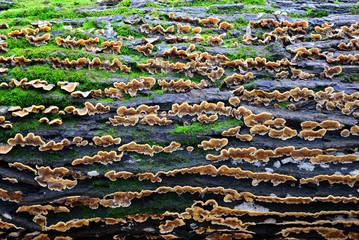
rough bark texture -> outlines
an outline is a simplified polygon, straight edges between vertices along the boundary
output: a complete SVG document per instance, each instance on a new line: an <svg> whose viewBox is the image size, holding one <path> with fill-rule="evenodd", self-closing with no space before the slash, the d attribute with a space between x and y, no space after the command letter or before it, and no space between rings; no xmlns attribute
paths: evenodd
<svg viewBox="0 0 359 240"><path fill-rule="evenodd" d="M358 5L356 1L286 1L280 0L252 1L264 5L252 5L250 1L190 1L182 2L134 0L125 2L109 1L70 3L31 6L27 12L23 3L0 3L3 26L0 92L0 239L286 239L290 238L321 239L359 239L358 205L359 87L359 24ZM80 45L60 44L55 38L64 39L68 36L86 39L98 37L99 41ZM12 36L11 31L39 27L40 33ZM60 81L80 83L72 93L59 87ZM105 41L122 42L120 50L103 50ZM43 41L39 39L31 40L29 36L40 37L47 33L43 26L49 26L50 39ZM61 125L38 122L44 117L62 120ZM64 62L65 58L76 60L82 57L88 59L82 65L78 62ZM113 58L130 68L112 67ZM59 106L53 113L44 113L49 106ZM44 79L40 88L29 80ZM167 88L160 80L177 81ZM105 93L112 87L117 96ZM194 27L201 27L201 33L193 33ZM32 24L36 19L49 21ZM192 29L186 32L184 25L189 25ZM103 62L96 65L96 56ZM145 47L151 41L153 47ZM180 79L192 81L180 83ZM51 83L53 88L45 90ZM22 107L14 111L13 106ZM24 56L28 61L17 57Z"/></svg>

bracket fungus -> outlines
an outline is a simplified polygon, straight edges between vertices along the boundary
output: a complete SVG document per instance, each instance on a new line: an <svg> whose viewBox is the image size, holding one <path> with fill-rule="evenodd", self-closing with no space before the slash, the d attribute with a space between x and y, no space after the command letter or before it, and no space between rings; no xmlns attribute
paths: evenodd
<svg viewBox="0 0 359 240"><path fill-rule="evenodd" d="M87 164L100 163L106 165L109 163L113 163L115 161L121 161L123 154L124 153L120 153L120 155L117 154L116 151L104 152L106 151L99 151L97 154L91 157L89 156L85 156L81 158L76 159L72 161L72 165L75 166L81 164Z"/></svg>
<svg viewBox="0 0 359 240"><path fill-rule="evenodd" d="M306 140L312 141L317 138L321 138L326 134L327 130L323 128L318 130L317 131L309 129L307 130L301 130L299 133L299 137L300 137Z"/></svg>
<svg viewBox="0 0 359 240"><path fill-rule="evenodd" d="M132 151L143 154L152 156L155 154L153 153L158 153L163 151L163 147L155 145L153 146L148 145L150 144L137 144L137 143L133 141L129 143L123 145L118 148L118 151Z"/></svg>
<svg viewBox="0 0 359 240"><path fill-rule="evenodd" d="M37 167L37 175L35 179L39 185L43 187L47 187L51 190L60 191L64 189L70 189L76 186L77 184L77 179L73 180L62 178L64 177L72 174L70 170L64 167L55 168L51 169L50 167L46 167L40 166L42 167Z"/></svg>
<svg viewBox="0 0 359 240"><path fill-rule="evenodd" d="M54 140L50 140L50 141L44 144L39 147L39 151L50 151L48 150L56 151L60 151L65 147L66 147L70 146L71 142L67 139L66 138L59 142L55 142Z"/></svg>
<svg viewBox="0 0 359 240"><path fill-rule="evenodd" d="M141 46L137 46L136 48L138 52L142 53L146 56L149 56L152 52L153 47L154 47L151 43L147 43L146 45Z"/></svg>
<svg viewBox="0 0 359 240"><path fill-rule="evenodd" d="M219 29L226 30L234 28L234 24L226 22L221 22L219 25Z"/></svg>
<svg viewBox="0 0 359 240"><path fill-rule="evenodd" d="M219 115L215 114L208 116L204 114L202 114L198 116L197 119L199 122L204 123L208 123L213 122L218 120L218 116Z"/></svg>
<svg viewBox="0 0 359 240"><path fill-rule="evenodd" d="M152 27L148 24L143 24L145 25L141 25L140 28L141 33L152 34L164 34L162 35L173 33L174 31L174 26L172 25L165 29L165 28L160 25L158 25L154 27Z"/></svg>
<svg viewBox="0 0 359 240"><path fill-rule="evenodd" d="M146 114L139 122L142 124L147 124L151 126L156 125L168 125L172 123L172 120L167 119L166 117L160 118L158 115L154 114Z"/></svg>
<svg viewBox="0 0 359 240"><path fill-rule="evenodd" d="M64 82L60 81L56 83L58 84L56 85L60 86L60 88L70 93L72 93L76 88L79 84L78 82Z"/></svg>
<svg viewBox="0 0 359 240"><path fill-rule="evenodd" d="M13 146L20 145L23 147L27 145L36 146L41 146L45 144L45 143L41 138L40 136L37 136L33 133L28 133L24 138L23 135L21 133L17 133L14 137L15 138L9 138L7 142L9 145Z"/></svg>
<svg viewBox="0 0 359 240"><path fill-rule="evenodd" d="M187 33L191 30L191 26L189 25L183 25L180 23L177 24L178 32L181 33Z"/></svg>
<svg viewBox="0 0 359 240"><path fill-rule="evenodd" d="M0 188L0 199L4 201L18 202L22 200L22 192L20 191L16 191L14 192L8 191L4 189Z"/></svg>
<svg viewBox="0 0 359 240"><path fill-rule="evenodd" d="M127 83L123 82L116 82L114 83L114 87L120 90L125 92L131 96L136 96L138 91L146 90L150 90L153 87L156 82L154 78L150 77L140 77L140 80L134 79Z"/></svg>
<svg viewBox="0 0 359 240"><path fill-rule="evenodd" d="M236 85L245 81L253 78L253 73L249 72L247 74L243 75L242 75L235 73L231 76L226 77L224 80L225 83L229 85Z"/></svg>
<svg viewBox="0 0 359 240"><path fill-rule="evenodd" d="M114 144L117 145L121 143L121 138L114 138L110 135L106 135L101 137L98 136L94 136L93 139L92 139L96 146L101 146L105 147L110 146Z"/></svg>
<svg viewBox="0 0 359 240"><path fill-rule="evenodd" d="M212 37L214 36L208 36L208 40L210 45L213 46L217 46L222 45L223 41L223 39L225 36L225 34L221 34L217 36Z"/></svg>
<svg viewBox="0 0 359 240"><path fill-rule="evenodd" d="M51 35L48 33L41 36L37 36L37 37L31 35L27 35L25 36L29 43L30 43L36 46L40 46L48 43L46 42L50 39Z"/></svg>
<svg viewBox="0 0 359 240"><path fill-rule="evenodd" d="M202 141L200 145L198 145L199 148L203 148L204 150L215 149L217 151L221 149L227 145L228 143L228 139L224 138L219 139L213 138L208 141Z"/></svg>
<svg viewBox="0 0 359 240"><path fill-rule="evenodd" d="M0 144L0 154L6 154L10 152L13 147L14 146L10 145Z"/></svg>
<svg viewBox="0 0 359 240"><path fill-rule="evenodd" d="M321 77L331 78L330 79L337 75L339 75L342 71L342 70L341 66L330 67L326 65L324 65L324 70L321 74Z"/></svg>
<svg viewBox="0 0 359 240"><path fill-rule="evenodd" d="M294 137L297 136L297 130L289 128L290 127L285 127L279 130L274 129L270 129L268 133L268 136L272 138L277 138L282 140L286 140Z"/></svg>
<svg viewBox="0 0 359 240"><path fill-rule="evenodd" d="M205 19L201 19L200 22L203 25L207 27L218 27L218 24L221 20L218 18L213 17L209 17Z"/></svg>

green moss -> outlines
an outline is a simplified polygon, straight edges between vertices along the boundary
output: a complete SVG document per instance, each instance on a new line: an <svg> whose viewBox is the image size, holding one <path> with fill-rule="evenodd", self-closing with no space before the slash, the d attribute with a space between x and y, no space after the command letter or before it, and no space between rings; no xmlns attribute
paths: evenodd
<svg viewBox="0 0 359 240"><path fill-rule="evenodd" d="M47 19L51 18L52 15L56 14L55 7L46 7L40 6L42 7L27 7L16 9L10 9L1 13L0 18L15 18L36 16L40 19Z"/></svg>
<svg viewBox="0 0 359 240"><path fill-rule="evenodd" d="M328 12L324 10L315 10L308 8L307 7L306 14L309 17L313 17L320 18L325 17L329 15L329 12Z"/></svg>
<svg viewBox="0 0 359 240"><path fill-rule="evenodd" d="M288 16L294 18L299 18L302 16L298 13L288 13Z"/></svg>
<svg viewBox="0 0 359 240"><path fill-rule="evenodd" d="M234 119L227 119L223 121L218 120L214 122L207 124L203 123L195 122L193 124L186 126L181 126L177 125L170 133L173 135L180 133L187 134L192 134L202 132L207 133L205 132L216 131L229 127L234 126L240 126L244 123L240 120Z"/></svg>
<svg viewBox="0 0 359 240"><path fill-rule="evenodd" d="M26 148L14 148L7 154L10 156L15 158L19 158L23 157L29 159L33 158L38 157L38 151L28 151L28 149ZM0 133L1 135L1 131Z"/></svg>
<svg viewBox="0 0 359 240"><path fill-rule="evenodd" d="M58 162L60 162L64 160L64 156L69 159L74 159L80 155L80 151L79 149L75 149L71 150L65 149L67 150L57 151L50 151L45 154L39 155L39 158L41 158L48 164ZM65 151L66 151L66 153L62 152Z"/></svg>
<svg viewBox="0 0 359 240"><path fill-rule="evenodd" d="M256 14L263 13L269 13L269 14L274 12L275 10L276 9L268 8L248 8L246 9L242 12L253 13L258 13Z"/></svg>
<svg viewBox="0 0 359 240"><path fill-rule="evenodd" d="M34 130L39 129L42 124L39 121L35 120L31 121L30 119L30 121L26 121L14 124L12 130L17 133L21 133L30 130Z"/></svg>
<svg viewBox="0 0 359 240"><path fill-rule="evenodd" d="M349 76L348 79L349 82L359 82L359 74L353 74Z"/></svg>
<svg viewBox="0 0 359 240"><path fill-rule="evenodd" d="M245 20L243 16L240 16L240 17L232 22L234 24L235 28L237 28L243 26L247 26L249 23L249 21Z"/></svg>
<svg viewBox="0 0 359 240"><path fill-rule="evenodd" d="M271 80L272 76L267 72L263 72L262 77L264 80Z"/></svg>
<svg viewBox="0 0 359 240"><path fill-rule="evenodd" d="M53 0L33 0L29 2L30 1L22 0L18 0L16 6L15 4L14 8L19 8L36 7L49 5L53 6L62 7L89 7L93 6L96 2L96 0L77 0L73 1Z"/></svg>
<svg viewBox="0 0 359 240"><path fill-rule="evenodd" d="M263 8L245 8L233 7L229 7L225 9L221 9L216 6L210 6L210 8L205 12L212 14L232 14L248 12L253 12L257 13L264 12L272 11L271 9ZM263 5L265 4L265 0L243 0L242 3L244 3L246 5Z"/></svg>
<svg viewBox="0 0 359 240"><path fill-rule="evenodd" d="M43 129L49 129L50 127L55 128L60 126L50 126L46 124L42 123L41 124L38 120L42 117L46 116L50 119L61 118L58 114L45 114L39 113L35 114L31 113L30 114L20 119L19 119L12 121L13 127L10 129L4 129L0 130L0 142L6 142L6 140L10 138L15 136L15 134L20 133L24 134L28 132L33 132L34 130ZM30 106L32 104L28 103L24 105L26 106ZM0 95L0 106L2 103L1 99L2 100ZM13 95L17 97L19 96Z"/></svg>
<svg viewBox="0 0 359 240"><path fill-rule="evenodd" d="M189 138L191 137L188 137L184 138L176 140L178 142L182 145L187 146L197 146L202 140L202 139L197 137Z"/></svg>
<svg viewBox="0 0 359 240"><path fill-rule="evenodd" d="M202 80L206 78L205 77L197 73L195 73L191 78L190 80L194 82L198 83ZM175 74L173 75L179 78L183 78L183 75L179 74ZM185 79L184 79L185 81L187 80Z"/></svg>
<svg viewBox="0 0 359 240"><path fill-rule="evenodd" d="M99 102L106 103L111 103L115 101L113 98L101 98L100 97Z"/></svg>
<svg viewBox="0 0 359 240"><path fill-rule="evenodd" d="M14 137L17 133L21 133L30 132L36 130L40 128L46 127L48 126L43 126L39 121L38 123L38 119L34 119L34 117L31 117L21 122L19 122L13 123L13 127L10 129L2 129L0 132L0 142L5 143L9 138Z"/></svg>
<svg viewBox="0 0 359 240"><path fill-rule="evenodd" d="M120 24L113 24L113 27L115 31L116 31L119 36L122 36L127 37L131 35L132 36L136 38L141 38L142 36L142 34L136 29L130 25L126 24L121 22ZM124 50L124 48L126 46L122 46L121 51L122 54Z"/></svg>
<svg viewBox="0 0 359 240"><path fill-rule="evenodd" d="M137 50L130 48L129 48L126 46L122 46L121 49L121 55L125 55L130 56L135 55L139 55L139 52Z"/></svg>
<svg viewBox="0 0 359 240"><path fill-rule="evenodd" d="M150 164L146 161L140 161L138 162L139 166L144 167L148 166ZM137 159L140 160L142 159Z"/></svg>
<svg viewBox="0 0 359 240"><path fill-rule="evenodd" d="M58 81L79 82L80 84L77 88L77 90L86 90L103 88L113 84L105 83L107 79L112 76L117 76L122 73L114 73L107 71L93 70L89 71L85 69L76 70L54 69L50 66L46 65L35 65L33 66L29 66L25 68L15 67L10 70L8 74L13 78L18 79L26 78L30 80L36 79L40 79L45 80L49 83L55 84L56 85Z"/></svg>
<svg viewBox="0 0 359 240"><path fill-rule="evenodd" d="M227 56L230 60L241 59L254 58L258 56L256 50L249 46L243 46L239 48L238 49L237 53L233 53Z"/></svg>
<svg viewBox="0 0 359 240"><path fill-rule="evenodd" d="M153 17L157 19L159 19L159 18L161 14L161 12L157 10L152 10L154 11L151 11L152 18Z"/></svg>
<svg viewBox="0 0 359 240"><path fill-rule="evenodd" d="M127 208L107 208L106 213L107 217L121 217L125 215L132 214L161 214L167 211L177 212L181 212L185 210L185 208L190 207L193 202L192 200L183 196L172 193L168 193L166 194L154 194L144 198L132 200L131 206Z"/></svg>
<svg viewBox="0 0 359 240"><path fill-rule="evenodd" d="M30 26L31 22L29 19L18 18L14 19L16 18L10 20L8 19L1 19L1 22L7 22L9 26L9 28L5 30L7 31L11 31L16 29L12 29L16 26L17 27L22 26L26 27L24 26Z"/></svg>
<svg viewBox="0 0 359 240"><path fill-rule="evenodd" d="M105 25L102 21L102 23L97 20L96 18L93 18L83 23L82 28L83 30L87 30L93 28L97 29L98 28L102 29L106 26Z"/></svg>
<svg viewBox="0 0 359 240"><path fill-rule="evenodd" d="M71 36L72 38L79 39L86 39L90 38L89 34L85 32L75 31L65 30L67 31L63 31L65 32L59 34L58 37L66 38L67 36ZM99 38L99 42L103 41L101 40L103 39ZM61 47L61 49L66 49L62 47Z"/></svg>
<svg viewBox="0 0 359 240"><path fill-rule="evenodd" d="M267 0L243 0L242 3L248 5L265 5L266 1Z"/></svg>
<svg viewBox="0 0 359 240"><path fill-rule="evenodd" d="M80 49L68 49L58 46L54 42L49 42L48 44L36 47L28 43L25 38L21 38L17 40L10 38L8 39L9 51L1 55L5 57L16 56L23 56L27 58L44 58L57 57L63 60L67 58L71 59L69 60L81 58L83 57L91 59L98 57L102 60L107 60L111 61L116 58L121 59L121 55L109 54L94 53ZM126 51L126 47L122 47L120 51ZM131 52L139 55L139 53L135 50ZM86 39L89 37L87 36L81 36L81 38ZM71 34L72 38L76 34ZM67 36L69 34L63 34ZM75 38L80 38L79 36ZM99 40L102 41L102 39Z"/></svg>
<svg viewBox="0 0 359 240"><path fill-rule="evenodd" d="M164 93L162 89L161 90L157 90L156 89L155 94L159 95L163 95Z"/></svg>
<svg viewBox="0 0 359 240"><path fill-rule="evenodd" d="M92 185L96 187L106 187L108 186L108 182L102 179L95 179L92 181Z"/></svg>
<svg viewBox="0 0 359 240"><path fill-rule="evenodd" d="M179 195L175 193L168 193L164 194L152 194L148 196L138 199L132 199L130 207L105 208L101 207L97 209L92 209L88 207L84 206L75 207L68 213L57 213L55 216L66 221L75 218L80 218L78 219L95 217L95 216L119 218L127 215L138 214L162 214L167 211L174 212L183 212L186 208L191 206L193 202L191 195L186 193ZM104 186L102 180L98 179L94 185L99 188ZM137 183L139 181L136 179ZM122 183L125 184L126 181ZM141 189L137 190L140 191Z"/></svg>
<svg viewBox="0 0 359 240"><path fill-rule="evenodd" d="M106 124L102 124L101 122L100 126L103 128L96 131L96 135L102 136L105 135L110 135L114 137L117 137L115 136L116 132L115 129L112 127L106 127Z"/></svg>
<svg viewBox="0 0 359 240"><path fill-rule="evenodd" d="M206 12L210 14L225 14L236 13L240 12L240 9L235 7L231 7L224 9L219 9L219 8L215 6L211 6Z"/></svg>
<svg viewBox="0 0 359 240"><path fill-rule="evenodd" d="M109 128L107 131L108 135L114 136L115 134L115 129L113 128Z"/></svg>
<svg viewBox="0 0 359 240"><path fill-rule="evenodd" d="M179 163L190 163L191 161L192 160L188 157L187 157L180 153L177 153L175 156L176 162ZM170 156L170 153L169 156L169 157L173 157L173 155Z"/></svg>
<svg viewBox="0 0 359 240"><path fill-rule="evenodd" d="M246 5L264 5L266 2L266 0L205 0L207 1L201 0L193 0L189 2L188 1L178 0L165 0L167 1L163 1L160 3L150 2L146 2L146 7L153 8L175 7L180 7L184 6L188 7L192 6L209 7L214 4L231 4L242 3Z"/></svg>
<svg viewBox="0 0 359 240"><path fill-rule="evenodd" d="M64 28L64 23L60 22L56 22L58 23L52 23L51 29L52 31L63 30Z"/></svg>
<svg viewBox="0 0 359 240"><path fill-rule="evenodd" d="M250 91L256 88L255 84L253 83L255 83L255 79L253 79L249 81L244 83L243 85L246 90Z"/></svg>
<svg viewBox="0 0 359 240"><path fill-rule="evenodd" d="M94 218L99 216L96 210L89 208L91 207L85 206L79 206L75 208L77 209L76 210L80 212L80 215L81 216L83 217L81 218L86 218L86 219L90 218ZM77 216L80 216L78 214ZM80 217L77 217L78 218Z"/></svg>
<svg viewBox="0 0 359 240"><path fill-rule="evenodd" d="M78 149L72 150L71 151L67 149L62 151L50 151L46 152L46 154L43 154L43 152L39 152L36 148L24 147L26 148L15 148L8 154L12 157L24 158L31 159L35 159L42 160L48 164L53 163L57 161L63 161L64 157L64 153L63 151L66 151L66 154L65 154L67 158L74 158L78 156L80 151ZM28 129L31 130L35 130L33 129Z"/></svg>
<svg viewBox="0 0 359 240"><path fill-rule="evenodd" d="M101 174L105 174L107 172L111 170L110 165L104 165L99 163L95 163L87 166L87 167L89 170L90 171L97 171ZM108 186L109 186L108 180L103 180L105 189L100 189L98 190L105 194L110 192L112 190L108 190ZM94 154L98 153L96 152L92 153ZM115 191L113 188L112 191ZM83 166L82 167L83 169Z"/></svg>
<svg viewBox="0 0 359 240"><path fill-rule="evenodd" d="M272 13L274 12L274 8L255 7L242 8L230 7L226 9L219 9L218 7L214 6L210 6L209 10L205 11L208 13L213 14L227 14L246 13Z"/></svg>
<svg viewBox="0 0 359 240"><path fill-rule="evenodd" d="M264 0L209 0L205 1L201 0L193 0L192 3L192 5L197 6L210 6L214 4L227 4L242 3L246 5L263 5L267 2ZM184 4L186 4L185 2Z"/></svg>
<svg viewBox="0 0 359 240"><path fill-rule="evenodd" d="M359 13L359 6L355 6L351 8L349 12L350 14L354 15L358 15ZM355 4L359 4L358 2Z"/></svg>
<svg viewBox="0 0 359 240"><path fill-rule="evenodd" d="M151 8L160 8L164 6L158 3L152 2L146 2L145 5L146 7Z"/></svg>
<svg viewBox="0 0 359 240"><path fill-rule="evenodd" d="M131 153L130 156L137 160L141 160L144 156L140 154L136 153Z"/></svg>
<svg viewBox="0 0 359 240"><path fill-rule="evenodd" d="M60 4L61 9L57 9L55 4L45 4L42 2L34 1L39 3L37 4L32 4L22 5L30 2L26 1L19 1L23 4L18 5L18 8L14 8L4 11L0 13L0 18L8 19L17 18L25 18L33 20L37 19L41 20L58 19L70 18L74 19L77 18L96 17L114 15L121 15L128 16L134 14L143 15L144 11L136 9L130 9L126 6L122 6L120 5L114 8L96 11L84 11L82 7L91 6L91 5L86 4L89 1L82 1L84 4L74 4L77 2L69 1L62 1ZM126 1L126 5L128 5L128 1Z"/></svg>
<svg viewBox="0 0 359 240"><path fill-rule="evenodd" d="M14 39L9 37L6 42L8 43L8 51L12 51L13 49L22 48L20 49L32 47L25 38ZM16 55L18 54L14 53L7 54L6 53L2 56L9 56ZM10 55L11 54L13 55ZM19 55L20 57L20 54Z"/></svg>
<svg viewBox="0 0 359 240"><path fill-rule="evenodd" d="M100 190L108 193L116 191L141 191L146 183L146 181L140 181L136 178L129 178L127 179L118 179L115 181L111 181L107 179L102 180L104 179L93 181L92 182L93 186L102 186L105 188L103 189L98 189ZM90 166L97 167L101 167L105 165L96 164L93 164ZM98 170L98 168L95 169Z"/></svg>
<svg viewBox="0 0 359 240"><path fill-rule="evenodd" d="M143 141L147 141L145 140L150 139L152 138L151 136L151 132L150 134L149 130L144 129L140 129L136 127L127 127L132 134L134 138L142 139L140 140Z"/></svg>
<svg viewBox="0 0 359 240"><path fill-rule="evenodd" d="M27 107L33 105L43 105L47 106L51 105L55 105L61 108L67 106L70 102L67 100L60 98L61 99L53 98L48 98L44 97L45 92L39 90L31 89L27 89L25 90L21 88L13 88L11 89L0 89L0 105L15 106Z"/></svg>
<svg viewBox="0 0 359 240"><path fill-rule="evenodd" d="M152 93L146 96L146 98L154 99L153 98L158 95L163 95L164 93L162 89L158 90L156 90Z"/></svg>
<svg viewBox="0 0 359 240"><path fill-rule="evenodd" d="M122 0L117 6L125 7L129 7L131 4L131 0Z"/></svg>
<svg viewBox="0 0 359 240"><path fill-rule="evenodd" d="M122 93L123 99L123 101L131 101L132 97L130 95L126 93Z"/></svg>
<svg viewBox="0 0 359 240"><path fill-rule="evenodd" d="M278 102L279 107L282 108L286 108L289 104L290 106L291 102L285 101L283 102Z"/></svg>
<svg viewBox="0 0 359 240"><path fill-rule="evenodd" d="M327 86L317 86L312 89L316 92L323 91L324 91Z"/></svg>

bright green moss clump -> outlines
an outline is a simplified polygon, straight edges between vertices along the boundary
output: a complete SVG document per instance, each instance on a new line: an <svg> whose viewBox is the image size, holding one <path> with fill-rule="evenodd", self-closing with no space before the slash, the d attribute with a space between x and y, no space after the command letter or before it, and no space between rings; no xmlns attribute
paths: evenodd
<svg viewBox="0 0 359 240"><path fill-rule="evenodd" d="M39 91L37 90L31 89L27 89L25 90L21 88L5 89L1 89L0 87L0 105L11 106L19 106L17 105L24 107L31 106L32 104L37 105L41 105L46 104L47 100L41 96L39 95Z"/></svg>
<svg viewBox="0 0 359 240"><path fill-rule="evenodd" d="M201 132L217 131L225 128L244 125L242 124L244 123L240 120L234 119L229 119L222 121L218 120L214 122L207 124L203 123L195 122L193 124L186 126L179 126L177 125L171 133L174 134L182 133L187 134L191 134Z"/></svg>

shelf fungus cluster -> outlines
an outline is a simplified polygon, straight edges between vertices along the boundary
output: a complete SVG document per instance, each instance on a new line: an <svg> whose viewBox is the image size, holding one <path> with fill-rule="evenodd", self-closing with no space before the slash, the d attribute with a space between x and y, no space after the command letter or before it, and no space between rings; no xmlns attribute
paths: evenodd
<svg viewBox="0 0 359 240"><path fill-rule="evenodd" d="M170 1L139 3L135 1L76 1L74 14L70 15L63 8L74 4L69 1L55 6L43 7L21 11L17 8L24 6L20 0L18 4L2 9L4 16L0 25L0 216L0 239L68 240L87 239L203 239L211 240L244 239L359 239L359 84L359 21L350 0L338 5L308 1L305 21L294 17L303 13L302 5L293 1L265 1L268 6L274 4L279 10L271 14L272 9L210 2L208 6L200 1L187 1L176 6ZM322 3L330 15L325 18L317 17L323 13L309 8L315 5L319 9ZM57 19L32 22L28 19L52 17ZM282 14L291 2L291 14ZM40 15L31 16L36 9ZM254 14L263 10L266 14Z"/></svg>
<svg viewBox="0 0 359 240"><path fill-rule="evenodd" d="M62 46L65 48L72 49L78 49L82 46L84 50L96 53L108 53L121 54L120 50L122 46L122 42L120 41L114 42L116 41L106 41L101 43L101 47L96 47L99 42L99 38L79 39L80 40L71 39L71 36L68 36L64 39L60 37L55 38L57 45Z"/></svg>

